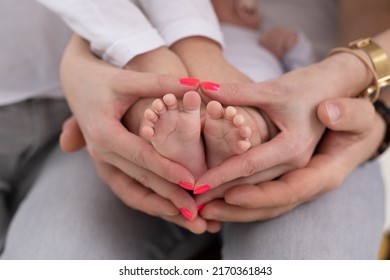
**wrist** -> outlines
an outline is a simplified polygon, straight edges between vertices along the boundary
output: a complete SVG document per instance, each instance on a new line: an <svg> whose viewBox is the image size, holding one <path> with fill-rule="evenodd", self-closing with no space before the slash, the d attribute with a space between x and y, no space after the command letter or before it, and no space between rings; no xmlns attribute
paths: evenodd
<svg viewBox="0 0 390 280"><path fill-rule="evenodd" d="M335 93L329 98L346 97L356 97L370 85L371 85L374 78L372 70L366 65L370 63L368 58L362 50L354 50L357 55L346 52L342 52L336 53L328 57L318 64L327 73L332 73L330 78L327 82L333 85L336 90L331 91Z"/></svg>
<svg viewBox="0 0 390 280"><path fill-rule="evenodd" d="M363 90L359 93L358 97L368 98L373 103L379 98L380 94L390 86L390 65L386 51L386 46L384 50L377 42L368 37L367 38L363 38L350 42L347 47L338 47L331 50L328 55L329 56L342 53L351 55L358 59L361 63L365 65L366 69L370 71L372 75L364 75L365 78L371 76L373 81ZM362 82L366 82L363 77Z"/></svg>

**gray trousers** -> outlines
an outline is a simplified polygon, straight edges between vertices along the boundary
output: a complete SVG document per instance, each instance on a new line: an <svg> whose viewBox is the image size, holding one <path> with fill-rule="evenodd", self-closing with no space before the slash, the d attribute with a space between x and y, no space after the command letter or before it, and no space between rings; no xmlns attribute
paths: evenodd
<svg viewBox="0 0 390 280"><path fill-rule="evenodd" d="M83 151L71 155L62 153L58 147L51 148L48 140L43 148L35 149L35 155L28 158L31 163L18 164L24 153L8 153L12 147L22 145L38 125L42 127L53 125L53 129L43 131L58 131L62 121L68 113L65 105L52 101L21 103L13 109L19 113L14 115L0 108L1 135L0 142L0 170L1 174L0 195L0 216L3 250L1 259L178 259L191 258L209 246L217 237L222 239L222 257L226 259L375 259L378 251L384 222L384 192L378 162L368 163L356 169L338 189L300 207L283 216L264 222L242 223L226 223L219 235L196 235L167 222L128 208L98 179L87 153ZM3 136L14 130L21 134L5 141ZM32 117L27 113L32 108L39 112ZM41 112L53 112L57 117L49 117Z"/></svg>

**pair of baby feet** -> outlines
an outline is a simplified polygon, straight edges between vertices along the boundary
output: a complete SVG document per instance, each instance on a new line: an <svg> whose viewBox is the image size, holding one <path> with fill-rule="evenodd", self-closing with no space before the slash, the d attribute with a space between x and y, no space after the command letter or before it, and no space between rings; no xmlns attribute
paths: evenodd
<svg viewBox="0 0 390 280"><path fill-rule="evenodd" d="M186 167L195 177L199 177L209 168L215 167L231 156L243 153L253 145L261 144L260 134L253 135L254 130L259 129L259 121L264 122L258 111L247 107L230 107L224 108L218 101L210 101L205 108L199 93L192 91L186 93L180 102L173 94L167 94L161 99L156 99L149 108L145 110L144 118L140 126L140 136L149 141L160 154L169 159Z"/></svg>

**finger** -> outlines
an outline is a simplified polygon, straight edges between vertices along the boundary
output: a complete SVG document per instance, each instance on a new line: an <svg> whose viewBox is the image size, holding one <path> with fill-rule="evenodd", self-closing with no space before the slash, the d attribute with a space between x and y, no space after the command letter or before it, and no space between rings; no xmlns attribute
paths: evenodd
<svg viewBox="0 0 390 280"><path fill-rule="evenodd" d="M220 232L222 228L222 226L221 222L209 220L207 222L207 232L215 234L216 233Z"/></svg>
<svg viewBox="0 0 390 280"><path fill-rule="evenodd" d="M71 115L64 123L62 128L62 132L60 136L60 145L62 150L66 152L75 152L79 150L85 146L86 144L82 133L77 123L76 119L72 116Z"/></svg>
<svg viewBox="0 0 390 280"><path fill-rule="evenodd" d="M248 209L236 206L230 205L222 200L217 200L212 202L211 202L202 211L202 217L208 220L213 220L223 222L251 222L256 221L267 220L281 215L289 211L294 208L293 206L289 207L272 208L258 209Z"/></svg>
<svg viewBox="0 0 390 280"><path fill-rule="evenodd" d="M277 180L266 182L256 185L250 185L238 186L228 191L225 195L225 201L230 204L250 209L266 208L291 207L312 199L323 193L340 185L347 171L342 165L338 165L338 161L331 157L324 155L316 155L305 168L298 169L285 174ZM337 172L332 171L337 170Z"/></svg>
<svg viewBox="0 0 390 280"><path fill-rule="evenodd" d="M270 141L262 144L254 148L243 154L232 157L227 160L218 166L209 170L197 180L195 189L205 185L209 185L211 189L233 180L242 177L247 177L260 172L264 172L264 174L256 174L258 180L264 180L273 178L278 176L296 166L291 167L287 164L282 164L290 160L290 156L295 154L295 151L292 152L290 147L286 145L286 142L282 136L278 135Z"/></svg>
<svg viewBox="0 0 390 280"><path fill-rule="evenodd" d="M139 210L153 216L176 216L179 214L179 210L168 200L156 194L150 189L143 186L119 170L113 167L103 163L95 163L96 167L100 177L105 182L124 204L134 209Z"/></svg>
<svg viewBox="0 0 390 280"><path fill-rule="evenodd" d="M186 217L191 219L189 220L195 219L198 213L197 208L195 201L191 195L187 191L175 184L173 184L160 177L154 173L140 167L134 164L128 162L123 158L119 156L115 156L116 158L115 162L115 166L126 166L125 170L122 170L141 185L150 189L154 191L153 192L170 201L175 205L178 210L183 210L190 215Z"/></svg>
<svg viewBox="0 0 390 280"><path fill-rule="evenodd" d="M163 216L161 217L165 220L180 226L196 234L201 234L205 233L208 227L208 225L206 221L202 218L198 217L195 219L191 221L189 221L185 219L180 215L174 217L170 216L165 217Z"/></svg>
<svg viewBox="0 0 390 280"><path fill-rule="evenodd" d="M371 126L375 117L375 110L372 104L368 100L364 99L342 98L337 99L328 100L320 104L317 110L317 115L321 122L331 130L340 131L353 132L358 133L363 132Z"/></svg>
<svg viewBox="0 0 390 280"><path fill-rule="evenodd" d="M96 166L100 176L109 185L111 189L119 198L126 205L132 208L140 211L152 216L161 217L166 220L181 226L197 234L205 233L207 225L205 220L199 217L195 217L191 222L183 217L178 209L170 200L165 198L159 194L148 188L126 175L118 169L103 163L102 164L98 163ZM164 190L166 186L160 184L162 190ZM151 183L156 183L151 180L150 180Z"/></svg>
<svg viewBox="0 0 390 280"><path fill-rule="evenodd" d="M228 83L217 86L210 87L208 83L201 83L201 89L203 93L209 98L220 102L225 105L230 105L253 106L257 107L264 106L272 103L270 102L276 103L277 99L276 99L279 94L271 92L270 87L268 87L266 83L261 83L257 84L251 83Z"/></svg>
<svg viewBox="0 0 390 280"><path fill-rule="evenodd" d="M197 90L199 86L199 82L197 79L185 78L180 79L172 76L152 73L146 73L120 69L115 77L113 77L113 89L120 94L144 97L159 97L167 93L172 93L178 96L182 96L186 92L193 90Z"/></svg>

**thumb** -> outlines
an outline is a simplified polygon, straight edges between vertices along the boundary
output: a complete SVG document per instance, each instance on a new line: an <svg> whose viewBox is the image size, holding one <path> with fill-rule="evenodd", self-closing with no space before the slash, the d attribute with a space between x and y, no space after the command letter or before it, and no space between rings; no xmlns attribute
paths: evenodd
<svg viewBox="0 0 390 280"><path fill-rule="evenodd" d="M317 115L320 121L328 128L335 131L342 131L356 133L364 132L366 130L371 126L375 118L375 110L371 102L367 99L345 98L338 98L325 101L320 104L317 109Z"/></svg>
<svg viewBox="0 0 390 280"><path fill-rule="evenodd" d="M60 136L60 145L62 150L69 153L78 151L79 150L85 146L85 141L82 133L75 118L71 115L64 123L62 128L62 132Z"/></svg>

